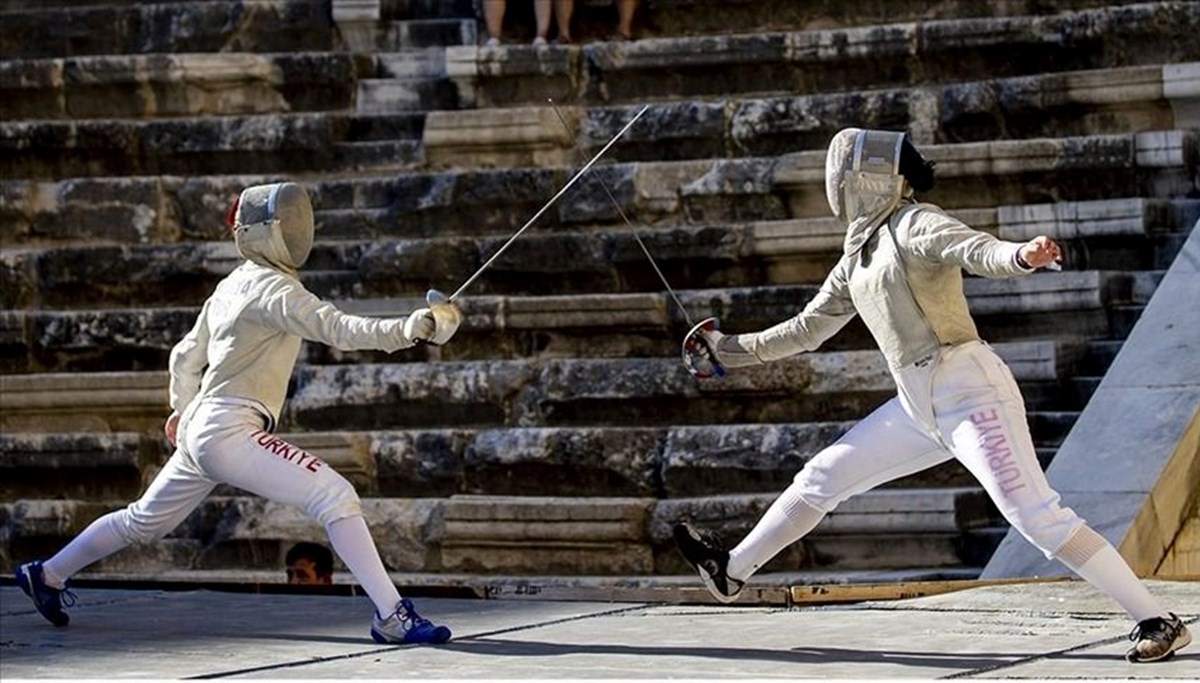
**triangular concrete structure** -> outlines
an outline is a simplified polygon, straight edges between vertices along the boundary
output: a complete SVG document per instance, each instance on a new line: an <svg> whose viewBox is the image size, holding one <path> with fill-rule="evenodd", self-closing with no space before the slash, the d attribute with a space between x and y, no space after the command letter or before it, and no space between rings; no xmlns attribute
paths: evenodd
<svg viewBox="0 0 1200 683"><path fill-rule="evenodd" d="M1200 282L1200 227L1197 223L1114 362L1048 469L1050 483L1070 506L1119 549L1140 576L1183 576L1200 574ZM984 571L983 578L1062 575L1069 572L1063 565L1047 558L1014 530L1010 530Z"/></svg>

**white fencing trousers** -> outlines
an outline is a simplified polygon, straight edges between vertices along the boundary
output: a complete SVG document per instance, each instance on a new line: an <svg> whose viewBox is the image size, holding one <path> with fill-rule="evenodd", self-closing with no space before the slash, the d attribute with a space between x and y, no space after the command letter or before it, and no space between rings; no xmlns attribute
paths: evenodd
<svg viewBox="0 0 1200 683"><path fill-rule="evenodd" d="M979 481L1008 522L1048 556L1053 556L1084 522L1073 511L1059 504L1060 496L1050 488L1036 456L1021 395L1012 374L990 347L980 341L944 348L931 380L931 404L937 427L928 430L904 410L898 398L892 398L811 459L781 496L798 500L823 513L831 512L842 501L892 480L920 471L952 458L957 458ZM784 546L771 548L737 547L731 553L731 564L756 570ZM751 533L747 539L772 535Z"/></svg>
<svg viewBox="0 0 1200 683"><path fill-rule="evenodd" d="M360 500L352 485L324 461L263 431L266 418L256 409L240 401L208 399L187 412L178 447L142 496L127 507L101 517L45 564L56 578L66 579L84 567L130 544L161 538L180 524L204 499L218 483L227 483L276 502L295 505L328 527L333 521L362 514Z"/></svg>
<svg viewBox="0 0 1200 683"><path fill-rule="evenodd" d="M263 413L240 402L209 398L201 402L182 426L179 447L142 497L128 507L126 530L130 541L158 538L177 526L208 494L217 483L226 483L273 501L296 506L325 525L342 518L361 514L360 500L352 485L323 460L266 432Z"/></svg>

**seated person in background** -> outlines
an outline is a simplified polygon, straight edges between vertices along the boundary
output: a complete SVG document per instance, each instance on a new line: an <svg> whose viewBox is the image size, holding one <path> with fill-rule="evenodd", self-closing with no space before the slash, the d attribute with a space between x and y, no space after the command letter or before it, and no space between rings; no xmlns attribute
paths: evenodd
<svg viewBox="0 0 1200 683"><path fill-rule="evenodd" d="M556 43L567 44L571 43L569 28L574 0L552 0L534 0L533 4L536 23L536 35L532 42L533 46L544 46L548 44L547 38L552 13L558 14L558 36ZM501 45L503 22L507 7L507 0L482 0L482 8L488 36L485 46L490 47Z"/></svg>
<svg viewBox="0 0 1200 683"><path fill-rule="evenodd" d="M618 42L632 40L632 21L638 5L638 0L615 0L618 13L618 24L616 32L610 36L609 40Z"/></svg>
<svg viewBox="0 0 1200 683"><path fill-rule="evenodd" d="M617 14L617 26L615 32L608 34L606 40L612 42L623 42L633 39L632 26L633 18L639 4L639 0L584 0L584 6L593 8L600 7L615 6ZM569 35L568 27L575 2L574 0L559 0L555 6L555 10L558 15L558 23L560 36L558 42L564 44L563 35Z"/></svg>
<svg viewBox="0 0 1200 683"><path fill-rule="evenodd" d="M289 549L285 557L287 582L291 585L330 585L334 582L332 578L333 568L333 556L331 551L324 545L308 542L299 542Z"/></svg>

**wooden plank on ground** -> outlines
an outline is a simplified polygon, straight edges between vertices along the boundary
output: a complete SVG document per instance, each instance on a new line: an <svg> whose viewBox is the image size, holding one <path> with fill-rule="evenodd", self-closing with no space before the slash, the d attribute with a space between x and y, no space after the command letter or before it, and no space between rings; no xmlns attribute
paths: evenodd
<svg viewBox="0 0 1200 683"><path fill-rule="evenodd" d="M513 600L533 600L678 604L719 604L703 586L652 585L564 585L560 583L540 583L532 577L529 582L484 584L486 599ZM746 587L736 604L741 605L776 606L783 607L789 604L788 588L781 586L768 587Z"/></svg>
<svg viewBox="0 0 1200 683"><path fill-rule="evenodd" d="M1067 581L1072 579L1065 577L1049 577L1045 578L1024 578L912 581L877 583L818 584L794 586L789 589L791 604L823 604L906 599L928 596L982 587Z"/></svg>

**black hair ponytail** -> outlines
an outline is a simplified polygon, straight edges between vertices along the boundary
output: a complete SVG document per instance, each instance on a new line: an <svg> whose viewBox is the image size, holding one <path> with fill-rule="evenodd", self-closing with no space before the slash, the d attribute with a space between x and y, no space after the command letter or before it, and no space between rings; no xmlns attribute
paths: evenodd
<svg viewBox="0 0 1200 683"><path fill-rule="evenodd" d="M899 171L906 179L911 187L918 192L926 192L932 189L935 183L934 172L935 163L926 160L912 144L909 136L905 135L902 145L899 166Z"/></svg>

